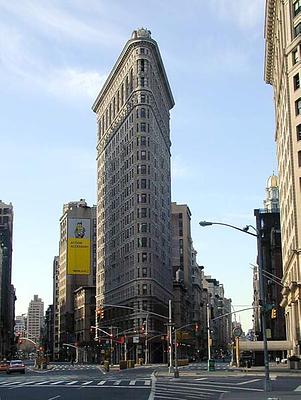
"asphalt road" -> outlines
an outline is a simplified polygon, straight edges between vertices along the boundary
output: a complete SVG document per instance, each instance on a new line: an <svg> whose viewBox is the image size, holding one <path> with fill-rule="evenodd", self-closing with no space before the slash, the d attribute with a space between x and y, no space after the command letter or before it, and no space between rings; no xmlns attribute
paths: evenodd
<svg viewBox="0 0 301 400"><path fill-rule="evenodd" d="M115 400L119 399L128 400L147 400L150 394L152 381L151 376L154 368L135 368L135 370L129 370L112 372L105 374L98 368L94 365L85 365L55 364L51 370L36 371L33 367L28 366L25 375L16 374L8 375L4 373L0 375L0 400L14 400L18 399L27 400L100 400Z"/></svg>
<svg viewBox="0 0 301 400"><path fill-rule="evenodd" d="M156 378L152 377L155 367L139 367L122 371L114 369L105 374L96 365L74 365L59 363L52 366L51 370L36 371L31 365L27 365L27 370L25 375L14 374L8 375L4 373L0 374L0 400L103 400L195 400L204 399L211 400L234 399L262 399L264 394L263 389L263 375L250 372L246 373L228 371L226 366L222 365L214 372L205 371L203 364L193 364L180 370L180 378L174 378L172 374L168 374L166 367L156 366ZM296 399L301 399L301 373L294 376L272 376L272 382L273 392L287 392Z"/></svg>

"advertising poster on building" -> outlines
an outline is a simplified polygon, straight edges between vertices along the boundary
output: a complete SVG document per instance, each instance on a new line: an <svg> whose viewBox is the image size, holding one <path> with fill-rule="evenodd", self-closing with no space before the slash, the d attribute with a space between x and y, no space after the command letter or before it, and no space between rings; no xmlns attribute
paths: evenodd
<svg viewBox="0 0 301 400"><path fill-rule="evenodd" d="M67 263L67 273L74 275L78 274L81 275L86 275L90 274L90 219L69 218L68 221L68 240Z"/></svg>

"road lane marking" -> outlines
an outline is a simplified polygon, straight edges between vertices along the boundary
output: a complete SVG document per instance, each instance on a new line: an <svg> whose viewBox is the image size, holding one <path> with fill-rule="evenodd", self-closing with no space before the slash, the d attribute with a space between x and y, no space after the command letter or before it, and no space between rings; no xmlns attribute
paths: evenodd
<svg viewBox="0 0 301 400"><path fill-rule="evenodd" d="M82 383L82 386L88 385L92 383L94 381L89 381Z"/></svg>
<svg viewBox="0 0 301 400"><path fill-rule="evenodd" d="M297 387L295 387L297 388L293 390L295 391L301 391L301 385Z"/></svg>
<svg viewBox="0 0 301 400"><path fill-rule="evenodd" d="M151 381L149 380L145 380L144 383L145 386L150 386L151 385Z"/></svg>
<svg viewBox="0 0 301 400"><path fill-rule="evenodd" d="M155 373L156 372L152 372L151 377L151 388L150 393L148 399L149 400L154 400L155 392L156 383L157 379Z"/></svg>
<svg viewBox="0 0 301 400"><path fill-rule="evenodd" d="M175 393L179 394L181 393L186 394L187 392L186 388L184 387L176 387L173 385L174 386L170 388L162 387L160 388L156 387L156 392L159 391L163 391ZM200 393L200 391L211 392L223 393L226 392L225 390L211 389L199 387L194 389L189 389L190 392Z"/></svg>
<svg viewBox="0 0 301 400"><path fill-rule="evenodd" d="M68 382L67 385L73 385L77 383L79 381L71 381L73 382Z"/></svg>
<svg viewBox="0 0 301 400"><path fill-rule="evenodd" d="M261 381L261 379L252 379L252 380L241 382L236 384L239 385L243 385L256 382L259 381Z"/></svg>
<svg viewBox="0 0 301 400"><path fill-rule="evenodd" d="M101 381L96 385L103 385L107 382L105 380L103 380Z"/></svg>
<svg viewBox="0 0 301 400"><path fill-rule="evenodd" d="M171 394L179 395L183 395L186 397L196 398L203 397L211 397L211 394L207 394L207 389L205 393L200 393L200 390L190 391L191 394L187 394L187 390L183 389L184 390L179 389L175 389L171 388L172 389L162 389L158 391L156 388L156 391L155 396L158 397L163 396L167 396Z"/></svg>
<svg viewBox="0 0 301 400"><path fill-rule="evenodd" d="M44 381L36 383L36 385L40 385L47 384L51 381L47 380L49 381Z"/></svg>
<svg viewBox="0 0 301 400"><path fill-rule="evenodd" d="M61 397L59 394L58 396L52 397L47 400L53 400L57 399Z"/></svg>
<svg viewBox="0 0 301 400"><path fill-rule="evenodd" d="M206 378L202 377L204 378L200 378L194 379L197 381L202 381L207 379L209 378Z"/></svg>
<svg viewBox="0 0 301 400"><path fill-rule="evenodd" d="M135 385L136 381L135 380L131 380L129 383L129 385Z"/></svg>
<svg viewBox="0 0 301 400"><path fill-rule="evenodd" d="M65 381L56 381L58 382L54 382L49 385L58 385L64 382Z"/></svg>

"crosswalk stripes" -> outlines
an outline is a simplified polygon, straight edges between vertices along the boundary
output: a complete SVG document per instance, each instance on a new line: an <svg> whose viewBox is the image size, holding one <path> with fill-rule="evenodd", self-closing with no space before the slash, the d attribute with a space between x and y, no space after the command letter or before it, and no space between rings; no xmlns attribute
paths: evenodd
<svg viewBox="0 0 301 400"><path fill-rule="evenodd" d="M111 379L98 381L93 380L87 381L65 381L61 380L55 381L56 380L30 381L29 382L23 381L24 382L16 381L0 381L0 387L15 387L13 388L22 387L30 387L55 386L78 387L124 387L128 386L132 388L149 388L151 384L151 380L149 379L142 380L142 379L131 380L127 379L121 380L114 380Z"/></svg>
<svg viewBox="0 0 301 400"><path fill-rule="evenodd" d="M223 393L237 390L242 393L251 392L255 393L258 392L262 392L262 389L246 387L239 382L236 383L211 381L203 379L203 380L196 379L192 382L170 379L163 379L165 378L157 380L154 393L154 400L164 400L173 399L177 400L178 398L182 400L205 399L215 398ZM246 384L253 383L258 380L247 380Z"/></svg>

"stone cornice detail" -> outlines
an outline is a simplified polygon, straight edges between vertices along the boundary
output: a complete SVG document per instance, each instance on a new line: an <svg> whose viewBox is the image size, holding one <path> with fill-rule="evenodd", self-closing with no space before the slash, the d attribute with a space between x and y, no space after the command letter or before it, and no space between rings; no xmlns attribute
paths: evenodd
<svg viewBox="0 0 301 400"><path fill-rule="evenodd" d="M265 38L266 42L265 49L265 60L264 79L266 83L270 84L274 83L273 82L274 54L274 45L275 25L275 21L276 15L275 17L276 1L278 0L266 0L265 19Z"/></svg>
<svg viewBox="0 0 301 400"><path fill-rule="evenodd" d="M99 105L109 89L117 73L123 64L123 63L126 58L137 44L144 45L153 46L155 56L156 56L159 71L161 72L165 88L168 95L169 105L170 109L175 105L174 101L165 70L158 46L155 40L151 39L143 38L136 39L130 39L126 44L123 50L115 64L103 86L94 103L91 109L95 112L97 112Z"/></svg>

